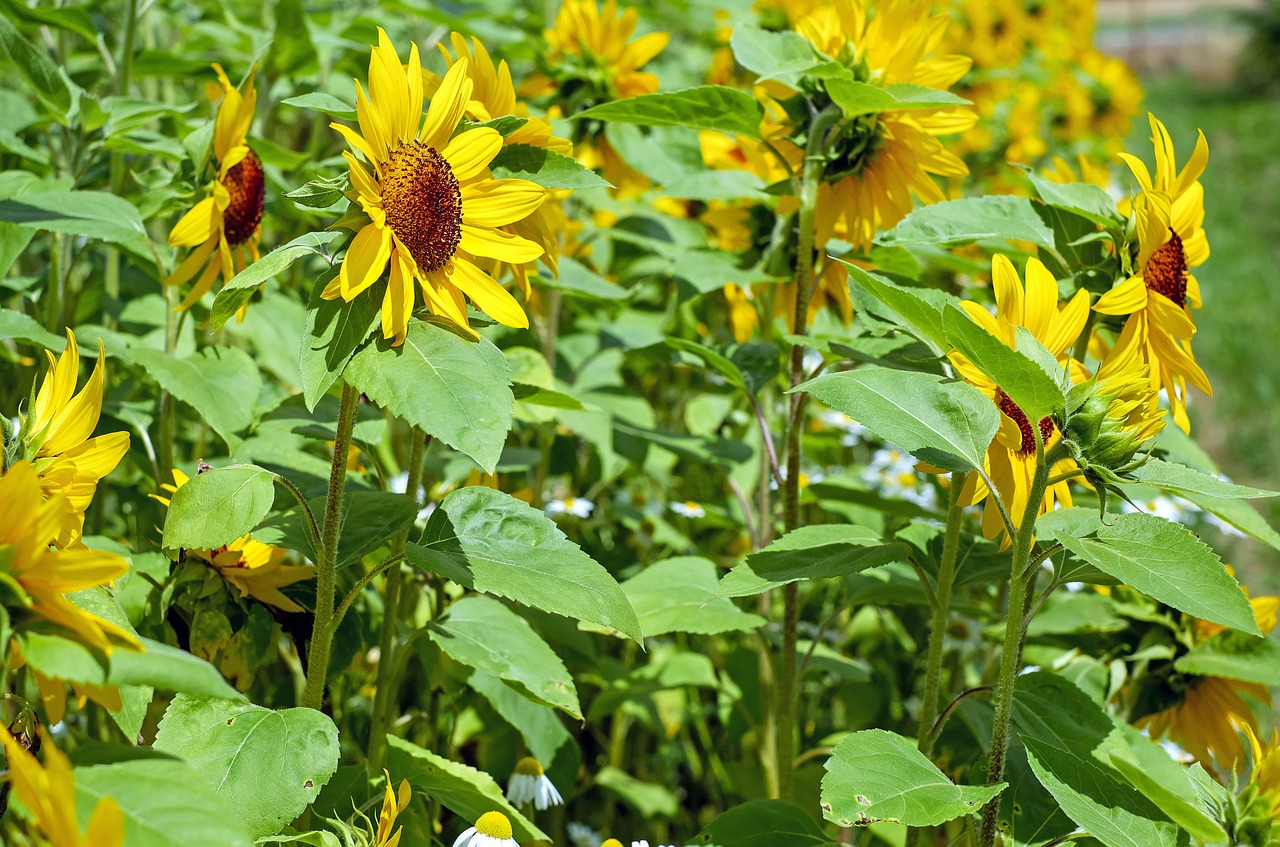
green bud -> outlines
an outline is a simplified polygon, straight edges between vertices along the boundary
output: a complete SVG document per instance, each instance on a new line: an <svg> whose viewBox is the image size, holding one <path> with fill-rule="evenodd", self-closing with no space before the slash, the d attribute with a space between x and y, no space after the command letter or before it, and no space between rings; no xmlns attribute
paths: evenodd
<svg viewBox="0 0 1280 847"><path fill-rule="evenodd" d="M1234 843L1243 847L1280 847L1280 826L1273 816L1274 796L1259 793L1256 785L1251 783L1235 798L1233 811L1234 823L1233 829Z"/></svg>

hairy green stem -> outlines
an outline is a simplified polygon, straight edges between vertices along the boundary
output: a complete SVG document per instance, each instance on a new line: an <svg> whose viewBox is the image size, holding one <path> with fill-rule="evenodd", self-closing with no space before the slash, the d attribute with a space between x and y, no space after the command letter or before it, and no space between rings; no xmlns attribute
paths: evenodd
<svg viewBox="0 0 1280 847"><path fill-rule="evenodd" d="M316 586L316 607L309 652L303 706L318 710L322 708L334 627L337 549L343 514L343 505L349 448L358 406L358 391L343 381L343 386L321 534L321 542L317 551Z"/></svg>

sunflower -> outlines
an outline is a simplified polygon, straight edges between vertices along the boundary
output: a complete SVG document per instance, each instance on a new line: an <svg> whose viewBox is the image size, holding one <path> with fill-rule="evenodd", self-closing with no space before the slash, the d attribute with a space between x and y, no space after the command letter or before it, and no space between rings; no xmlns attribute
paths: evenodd
<svg viewBox="0 0 1280 847"><path fill-rule="evenodd" d="M412 790L407 780L402 780L397 791L393 791L392 784L389 773L384 768L384 777L386 781L383 804L381 810L373 847L398 847L403 828L394 828L397 817L406 809L412 797Z"/></svg>
<svg viewBox="0 0 1280 847"><path fill-rule="evenodd" d="M1064 307L1059 304L1057 280L1034 256L1027 261L1025 288L1010 260L999 253L993 258L992 277L997 307L995 317L979 304L968 300L960 304L978 326L1009 347L1015 347L1016 328L1020 326L1030 331L1060 362L1071 365L1073 380L1082 381L1085 375L1079 363L1070 358L1070 349L1083 329L1088 317L1088 293L1080 290ZM1036 466L1036 436L1026 415L992 380L957 351L948 354L958 373L992 400L1000 410L1000 428L989 446L986 458L986 470L1012 517L1017 521L1025 512ZM959 498L963 506L985 501L982 523L984 537L995 538L1005 531L1001 515L985 484L975 475L970 476ZM1052 509L1056 500L1069 507L1072 501L1066 481L1049 486L1039 507L1040 515ZM1049 417L1036 422L1046 450L1062 437ZM1052 470L1057 473L1072 465L1065 461Z"/></svg>
<svg viewBox="0 0 1280 847"><path fill-rule="evenodd" d="M216 177L208 187L207 195L180 219L169 235L169 245L176 248L195 248L164 281L164 285L180 285L199 275L197 282L177 308L184 311L200 300L220 277L228 282L238 272L259 259L260 223L264 210L265 178L261 160L247 144L247 134L254 115L257 93L254 87L255 70L251 70L241 89L233 88L221 65L213 65L224 95L216 118L213 145ZM238 318L243 319L247 304L238 312Z"/></svg>
<svg viewBox="0 0 1280 847"><path fill-rule="evenodd" d="M527 217L545 201L546 190L528 180L491 178L487 166L502 148L502 135L491 127L477 127L454 134L468 107L475 84L468 76L469 62L462 58L448 70L423 119L423 79L417 45L412 46L407 70L384 32L379 28L379 44L371 50L369 97L356 81L359 130L333 123L358 155L345 151L352 186L369 221L357 232L343 260L339 275L324 289L323 298L351 300L375 283L390 264L390 272L382 307L382 334L396 345L403 343L416 299L414 282L420 285L427 308L471 334L464 297L505 326L528 327L528 319L518 302L474 261L478 257L516 265L536 260L545 252L539 244L500 229Z"/></svg>
<svg viewBox="0 0 1280 847"><path fill-rule="evenodd" d="M442 43L436 44L450 66L465 59L473 88L465 113L468 119L484 122L509 115L523 118L524 124L503 138L503 145L526 145L569 157L573 157L573 143L567 139L556 136L548 120L530 115L527 104L518 99L507 62L503 59L497 66L479 39L472 37L470 46L461 34L454 32L451 36L452 51ZM534 242L543 248L541 262L553 276L558 276L558 260L561 250L561 237L573 228L560 202L569 191L549 191L545 201L526 217L501 228L504 232ZM511 265L514 276L526 298L531 294L529 274L536 271L536 262ZM426 95L434 96L442 81L436 74L424 70Z"/></svg>
<svg viewBox="0 0 1280 847"><path fill-rule="evenodd" d="M310 567L282 564L287 551L255 540L245 535L215 550L201 549L187 549L187 556L199 559L215 569L223 579L238 590L240 597L250 596L264 603L288 612L303 612L303 608L281 592L280 588L314 577L314 570ZM171 494L190 480L183 471L175 468L173 472L174 484L162 483L160 489ZM153 494L149 495L167 507L170 499Z"/></svg>
<svg viewBox="0 0 1280 847"><path fill-rule="evenodd" d="M1165 389L1176 424L1187 433L1190 427L1186 412L1187 382L1212 396L1212 386L1192 354L1190 342L1196 329L1188 307L1201 308L1200 284L1190 270L1208 259L1209 248L1204 229L1204 191L1199 179L1208 161L1208 145L1202 131L1191 157L1181 171L1177 170L1173 142L1166 128L1153 114L1149 114L1156 161L1154 175L1138 157L1120 153L1143 190L1131 205L1138 241L1135 273L1096 301L1093 309L1103 315L1127 316L1145 342L1146 358L1153 384Z"/></svg>
<svg viewBox="0 0 1280 847"><path fill-rule="evenodd" d="M891 110L839 122L833 131L823 183L819 186L815 219L819 246L836 236L862 248L869 248L876 232L900 221L913 207L913 196L927 204L947 199L933 176L958 177L969 173L963 161L945 149L935 136L964 132L974 125L978 115L968 108L951 106L933 109ZM819 51L852 69L856 80L881 87L903 83L946 90L968 71L972 60L957 54L934 55L946 30L948 16L931 14L929 0L891 0L876 4L875 16L869 18L865 0L837 0L833 4L819 6L798 21L795 29ZM796 144L783 140L783 153L799 168L804 156ZM807 126L793 126L791 132L807 130Z"/></svg>
<svg viewBox="0 0 1280 847"><path fill-rule="evenodd" d="M62 493L45 498L34 466L26 461L15 463L0 480L0 555L0 581L15 590L21 605L8 610L16 630L28 625L53 624L87 646L108 654L117 646L141 650L141 645L134 636L118 626L79 607L63 596L69 593L104 585L128 572L128 563L122 557L80 546L73 549L57 549L50 546L60 530L67 507Z"/></svg>
<svg viewBox="0 0 1280 847"><path fill-rule="evenodd" d="M23 456L33 463L46 499L61 496L63 507L53 542L62 548L75 544L82 533L85 510L94 496L98 482L113 470L128 450L130 441L128 432L118 432L90 438L101 415L105 367L105 352L100 340L97 361L88 381L77 395L75 388L79 371L79 352L74 333L67 328L67 346L57 358L47 351L49 370L38 391L31 415L25 420L21 429L24 446Z"/></svg>
<svg viewBox="0 0 1280 847"><path fill-rule="evenodd" d="M28 748L13 737L7 729L0 725L0 744L5 752L11 785L19 798L35 819L35 827L48 841L51 847L119 847L124 844L125 832L124 817L117 802L110 796L103 797L95 803L86 829L82 834L78 821L74 773L68 759L53 743L46 733L41 730L45 762L43 768Z"/></svg>
<svg viewBox="0 0 1280 847"><path fill-rule="evenodd" d="M545 60L546 71L530 78L522 90L530 97L554 96L558 111L570 115L602 103L657 92L659 83L655 74L639 70L666 47L670 36L664 32L653 32L632 40L638 21L638 11L632 7L620 12L616 0L607 0L602 7L594 0L563 0L553 28L543 31L549 50ZM581 127L579 131L588 133L577 138L577 157L585 166L601 170L620 195L633 195L649 187L649 180L625 162L598 128Z"/></svg>

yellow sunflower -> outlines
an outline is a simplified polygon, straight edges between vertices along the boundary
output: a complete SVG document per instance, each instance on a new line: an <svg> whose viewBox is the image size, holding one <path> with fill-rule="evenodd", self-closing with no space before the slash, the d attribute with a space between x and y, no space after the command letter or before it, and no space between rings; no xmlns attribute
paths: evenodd
<svg viewBox="0 0 1280 847"><path fill-rule="evenodd" d="M935 136L964 132L974 125L978 115L968 108L951 106L933 109L887 111L839 123L834 131L834 159L826 164L826 173L818 192L816 216L818 246L837 236L861 248L869 248L876 232L900 221L913 207L913 196L926 204L947 199L933 176L956 177L969 173L963 161L945 149ZM931 14L931 0L890 0L877 4L872 17L864 0L836 0L833 4L819 6L798 21L795 27L817 50L853 69L857 80L881 87L897 84L912 84L946 91L968 71L972 60L959 54L936 54L948 22L948 16ZM784 141L794 166L799 167L804 159L798 146Z"/></svg>
<svg viewBox="0 0 1280 847"><path fill-rule="evenodd" d="M181 218L169 235L169 244L176 248L195 248L164 281L164 285L181 285L199 274L197 282L177 308L184 311L200 300L219 278L228 281L238 272L259 259L260 223L264 209L265 180L262 162L246 142L247 134L254 115L257 97L252 69L241 90L233 87L221 66L213 64L224 94L215 122L213 151L217 172L206 196ZM237 314L243 320L247 303Z"/></svg>
<svg viewBox="0 0 1280 847"><path fill-rule="evenodd" d="M287 551L255 540L245 535L215 550L201 549L187 549L187 556L199 559L215 569L223 579L238 590L241 597L250 596L264 603L288 612L303 612L303 608L281 592L280 588L314 577L314 571L311 567L282 564ZM162 483L160 489L171 494L190 480L183 471L175 468L173 472L174 484ZM171 503L169 498L151 494L152 498L167 506Z"/></svg>
<svg viewBox="0 0 1280 847"><path fill-rule="evenodd" d="M1192 354L1190 342L1196 329L1188 307L1201 308L1200 284L1190 270L1208 259L1209 248L1204 229L1204 191L1199 179L1208 161L1208 145L1202 131L1191 157L1181 171L1177 169L1173 142L1163 123L1149 113L1157 165L1153 174L1140 159L1128 154L1120 154L1143 189L1131 205L1138 239L1136 271L1130 278L1100 297L1093 309L1104 315L1127 315L1145 342L1147 361L1153 384L1165 389L1176 424L1187 433L1190 426L1186 411L1187 382L1212 396L1212 386Z"/></svg>
<svg viewBox="0 0 1280 847"><path fill-rule="evenodd" d="M979 304L968 300L960 304L978 326L1009 347L1015 347L1016 328L1020 326L1030 331L1062 364L1071 364L1074 381L1082 381L1085 375L1079 363L1070 358L1070 351L1088 318L1088 294L1081 290L1064 306L1059 303L1057 281L1037 258L1027 260L1025 288L1009 258L998 253L993 259L992 276L997 308L995 317ZM955 350L948 355L959 374L991 399L1000 410L1000 427L986 454L986 471L1015 522L1025 513L1036 465L1035 433L1025 413L991 379ZM984 483L972 474L961 494L961 505L971 505L985 500L981 530L987 538L995 538L1006 531L1000 514ZM1069 507L1072 499L1066 481L1050 485L1039 508L1039 515L1052 509L1056 500ZM1049 417L1036 422L1047 450L1062 437ZM1063 471L1072 464L1064 461L1051 472Z"/></svg>
<svg viewBox="0 0 1280 847"><path fill-rule="evenodd" d="M356 83L359 130L333 123L358 155L345 151L352 186L369 222L358 231L346 253L339 274L322 293L326 299L350 300L375 283L390 264L390 272L382 307L382 334L397 345L403 342L416 301L415 282L420 285L427 308L471 334L464 295L495 320L509 327L528 327L528 318L513 296L474 262L479 257L516 265L536 260L545 252L539 244L501 229L527 217L545 201L546 190L528 180L491 178L487 166L502 148L502 136L494 128L478 127L454 134L468 107L474 87L465 58L456 62L444 77L423 119L423 79L417 46L413 45L406 70L384 31L379 28L379 44L371 50L369 95Z"/></svg>
<svg viewBox="0 0 1280 847"><path fill-rule="evenodd" d="M100 341L97 361L88 381L77 395L75 388L79 371L79 352L74 333L67 328L67 346L57 358L46 351L50 366L37 394L31 415L25 420L21 429L25 458L33 462L46 498L61 496L63 506L56 533L51 540L62 548L75 544L82 532L85 510L93 498L98 482L113 470L128 450L130 441L128 432L118 432L90 438L101 415L106 355Z"/></svg>
<svg viewBox="0 0 1280 847"><path fill-rule="evenodd" d="M43 768L31 752L14 738L6 728L0 725L0 741L6 756L10 781L14 791L33 816L36 830L47 839L51 847L120 847L124 844L125 828L124 817L117 802L110 795L97 800L85 832L81 832L77 817L77 802L74 773L68 759L53 743L45 731L41 732L45 762Z"/></svg>
<svg viewBox="0 0 1280 847"><path fill-rule="evenodd" d="M512 114L526 120L522 126L503 138L503 145L527 145L569 157L573 157L573 143L567 139L556 136L548 120L530 115L527 104L517 98L510 70L504 59L497 66L479 39L472 37L470 46L461 34L454 32L451 36L452 51L442 43L436 44L451 68L455 63L465 60L473 87L465 116L481 123ZM509 234L534 242L543 248L541 262L553 276L557 276L562 237L571 230L571 224L560 202L569 192L548 191L545 201L527 216L501 228ZM513 263L512 272L527 299L531 292L528 275L536 271L536 263ZM441 83L440 77L424 70L427 96L434 96Z"/></svg>
<svg viewBox="0 0 1280 847"><path fill-rule="evenodd" d="M394 829L396 819L407 807L412 797L412 790L407 780L402 780L397 791L393 791L392 784L389 774L384 768L384 777L386 781L384 800L380 814L378 826L373 847L398 847L403 828Z"/></svg>
<svg viewBox="0 0 1280 847"><path fill-rule="evenodd" d="M141 650L141 645L132 634L72 603L64 595L89 588L103 586L128 572L128 563L118 556L80 546L73 549L57 549L50 546L60 529L67 506L62 494L44 497L34 465L26 461L15 463L0 480L0 562L0 580L14 588L23 605L7 610L16 629L30 623L51 623L67 631L67 635L104 653L109 653L117 646Z"/></svg>

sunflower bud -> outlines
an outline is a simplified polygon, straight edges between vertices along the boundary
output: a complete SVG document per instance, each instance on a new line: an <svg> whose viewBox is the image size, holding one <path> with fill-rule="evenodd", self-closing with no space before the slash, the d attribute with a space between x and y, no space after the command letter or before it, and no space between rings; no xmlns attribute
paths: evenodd
<svg viewBox="0 0 1280 847"><path fill-rule="evenodd" d="M1258 786L1252 782L1234 799L1232 813L1234 818L1232 832L1234 843L1246 847L1277 847L1280 843L1280 824L1273 817L1273 806L1276 799L1271 795L1260 791Z"/></svg>

